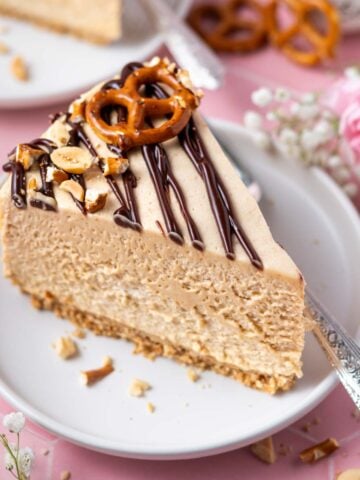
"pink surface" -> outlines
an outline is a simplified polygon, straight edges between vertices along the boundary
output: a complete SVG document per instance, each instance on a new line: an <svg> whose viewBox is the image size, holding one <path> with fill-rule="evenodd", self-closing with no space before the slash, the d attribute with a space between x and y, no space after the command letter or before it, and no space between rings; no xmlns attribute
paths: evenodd
<svg viewBox="0 0 360 480"><path fill-rule="evenodd" d="M71 470L73 479L139 480L143 479L176 480L187 478L194 480L231 479L256 480L264 478L274 479L313 480L335 480L336 473L347 468L360 467L360 422L352 414L354 407L342 388L338 387L320 406L296 424L274 436L276 447L281 450L281 443L291 447L292 452L285 456L279 455L278 461L272 466L263 464L253 457L248 448L204 459L172 462L159 462L139 461L108 457L72 445L47 433L39 427L29 424L24 435L24 444L32 446L37 455L32 480L47 480L60 478L60 471ZM346 39L341 48L341 61L327 69L306 70L291 64L276 52L266 49L250 56L242 57L236 55L223 57L228 71L224 87L219 91L209 93L204 101L202 109L205 114L239 122L244 111L249 105L249 94L258 84L285 85L297 90L314 90L327 86L344 67L358 58L356 49L360 38ZM0 158L4 160L8 151L17 143L32 139L40 134L47 123L47 114L65 108L61 105L32 111L18 112L0 112ZM330 436L335 436L342 446L335 454L313 466L303 465L298 459L298 454L302 449ZM12 408L0 399L0 417ZM300 428L318 418L318 423L311 426L307 433ZM0 470L0 478L5 479L12 477ZM41 453L44 448L50 451L46 457Z"/></svg>

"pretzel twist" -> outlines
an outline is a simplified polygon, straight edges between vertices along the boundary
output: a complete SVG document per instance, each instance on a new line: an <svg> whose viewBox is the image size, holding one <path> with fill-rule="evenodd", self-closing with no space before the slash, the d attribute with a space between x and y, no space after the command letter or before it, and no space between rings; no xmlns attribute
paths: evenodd
<svg viewBox="0 0 360 480"><path fill-rule="evenodd" d="M124 150L140 145L156 143L160 143L176 136L185 126L189 120L192 112L197 107L197 98L194 93L180 83L169 70L166 62L160 61L157 65L142 67L130 74L125 81L123 87L119 89L110 89L98 91L87 103L85 111L86 120L100 138L108 143L117 145ZM173 93L165 99L149 98L144 97L139 93L142 86L153 83L160 83L171 89ZM102 117L102 110L108 106L121 106L127 111L127 119L114 124L108 124ZM147 128L146 119L161 118L168 117L160 126Z"/></svg>
<svg viewBox="0 0 360 480"><path fill-rule="evenodd" d="M268 29L271 41L275 45L288 57L298 63L309 66L314 65L326 59L334 56L334 52L340 35L340 24L338 12L327 0L273 0L268 7ZM278 9L282 5L288 7L291 11L294 17L291 25L285 28L280 27L277 17ZM327 21L327 30L324 34L311 16L314 13L322 14ZM293 43L295 39L302 37L313 47L307 51L298 46Z"/></svg>
<svg viewBox="0 0 360 480"><path fill-rule="evenodd" d="M265 8L255 0L230 0L220 5L212 4L205 4L194 7L190 13L188 20L190 24L206 41L214 50L232 52L236 51L245 52L249 52L255 50L265 42L267 37L265 13ZM240 8L246 8L255 14L256 18L248 19L244 16L237 13ZM216 21L216 26L209 32L205 27L205 22L208 17ZM234 34L242 34L242 36L237 38Z"/></svg>

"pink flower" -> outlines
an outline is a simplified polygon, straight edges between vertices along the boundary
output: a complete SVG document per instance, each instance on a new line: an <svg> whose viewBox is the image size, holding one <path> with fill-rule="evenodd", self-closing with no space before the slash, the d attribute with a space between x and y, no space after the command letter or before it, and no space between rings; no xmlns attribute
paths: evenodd
<svg viewBox="0 0 360 480"><path fill-rule="evenodd" d="M360 77L358 78L343 78L334 83L324 95L323 103L329 108L341 116L347 108L351 104L360 98Z"/></svg>
<svg viewBox="0 0 360 480"><path fill-rule="evenodd" d="M355 155L357 160L360 161L360 96L351 103L344 111L341 117L340 122L340 132L349 145L353 151Z"/></svg>

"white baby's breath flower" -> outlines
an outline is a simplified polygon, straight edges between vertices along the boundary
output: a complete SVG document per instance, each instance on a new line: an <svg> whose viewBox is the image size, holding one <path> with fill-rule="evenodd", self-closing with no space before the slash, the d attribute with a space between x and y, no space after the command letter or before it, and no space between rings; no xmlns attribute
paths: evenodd
<svg viewBox="0 0 360 480"><path fill-rule="evenodd" d="M319 113L320 109L319 109L318 105L314 104L306 104L302 105L299 105L295 114L299 119L303 120L307 120L315 118Z"/></svg>
<svg viewBox="0 0 360 480"><path fill-rule="evenodd" d="M302 104L311 105L315 103L317 98L317 95L313 92L305 92L301 97L301 102Z"/></svg>
<svg viewBox="0 0 360 480"><path fill-rule="evenodd" d="M296 144L299 138L297 132L290 128L286 127L280 131L279 136L279 142L283 144L292 145Z"/></svg>
<svg viewBox="0 0 360 480"><path fill-rule="evenodd" d="M278 116L277 116L275 111L271 111L266 113L266 118L267 120L272 122L278 120Z"/></svg>
<svg viewBox="0 0 360 480"><path fill-rule="evenodd" d="M342 187L345 193L350 197L354 197L358 194L359 188L357 184L353 182L349 182Z"/></svg>
<svg viewBox="0 0 360 480"><path fill-rule="evenodd" d="M290 106L290 113L295 116L297 116L301 106L300 103L296 102L293 102Z"/></svg>
<svg viewBox="0 0 360 480"><path fill-rule="evenodd" d="M4 427L8 429L10 432L15 433L20 433L24 427L25 426L25 422L26 420L24 414L21 412L12 412L4 417L3 422Z"/></svg>
<svg viewBox="0 0 360 480"><path fill-rule="evenodd" d="M340 166L334 169L333 169L331 173L333 177L337 182L342 183L343 183L349 180L351 176L349 169L345 166Z"/></svg>
<svg viewBox="0 0 360 480"><path fill-rule="evenodd" d="M334 127L332 123L324 119L322 119L315 125L314 130L322 139L325 142L329 140L334 137L336 133Z"/></svg>
<svg viewBox="0 0 360 480"><path fill-rule="evenodd" d="M258 130L260 131L252 131L251 133L251 137L255 144L259 147L265 150L269 149L271 145L271 140L270 135L263 131Z"/></svg>
<svg viewBox="0 0 360 480"><path fill-rule="evenodd" d="M360 67L356 66L351 66L347 68L346 68L344 72L345 76L350 79L360 79Z"/></svg>
<svg viewBox="0 0 360 480"><path fill-rule="evenodd" d="M256 112L252 111L246 111L244 115L243 122L245 127L251 129L258 129L262 128L263 120L260 114Z"/></svg>
<svg viewBox="0 0 360 480"><path fill-rule="evenodd" d="M327 159L326 164L329 168L336 168L342 165L342 161L340 156L338 155L332 155Z"/></svg>
<svg viewBox="0 0 360 480"><path fill-rule="evenodd" d="M302 151L300 147L298 145L294 144L295 145L278 142L277 141L276 146L278 150L283 156L299 160L302 158Z"/></svg>
<svg viewBox="0 0 360 480"><path fill-rule="evenodd" d="M31 448L27 447L24 448L19 450L19 467L21 472L26 477L24 478L29 478L34 461L35 457L35 456Z"/></svg>
<svg viewBox="0 0 360 480"><path fill-rule="evenodd" d="M251 99L254 104L259 107L265 107L270 104L273 99L273 95L270 89L266 88L267 87L263 87L251 93Z"/></svg>
<svg viewBox="0 0 360 480"><path fill-rule="evenodd" d="M304 129L301 134L300 141L302 146L306 151L310 151L314 150L322 143L322 139L320 135L313 130L305 129Z"/></svg>
<svg viewBox="0 0 360 480"><path fill-rule="evenodd" d="M281 87L280 87L276 89L274 95L274 99L279 102L284 102L288 101L291 97L291 93L288 89Z"/></svg>
<svg viewBox="0 0 360 480"><path fill-rule="evenodd" d="M357 165L353 167L353 172L356 177L360 179L360 165Z"/></svg>

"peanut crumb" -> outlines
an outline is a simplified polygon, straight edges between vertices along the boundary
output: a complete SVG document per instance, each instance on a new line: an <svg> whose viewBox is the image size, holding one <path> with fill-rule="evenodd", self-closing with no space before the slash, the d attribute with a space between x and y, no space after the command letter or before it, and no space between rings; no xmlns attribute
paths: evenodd
<svg viewBox="0 0 360 480"><path fill-rule="evenodd" d="M358 421L360 421L360 409L356 408L355 408L351 414L353 418L354 418Z"/></svg>
<svg viewBox="0 0 360 480"><path fill-rule="evenodd" d="M308 433L309 432L311 427L311 423L309 422L305 423L303 426L302 424L301 430L306 433Z"/></svg>
<svg viewBox="0 0 360 480"><path fill-rule="evenodd" d="M77 328L70 334L74 337L80 339L84 339L86 336L86 331L80 328Z"/></svg>
<svg viewBox="0 0 360 480"><path fill-rule="evenodd" d="M1 42L0 43L0 54L7 54L9 51L9 47L5 44L7 43Z"/></svg>
<svg viewBox="0 0 360 480"><path fill-rule="evenodd" d="M150 413L154 413L156 407L150 402L148 402L146 408L147 406L147 411Z"/></svg>
<svg viewBox="0 0 360 480"><path fill-rule="evenodd" d="M335 438L328 438L322 442L312 446L302 451L299 456L303 463L313 463L323 458L328 456L332 453L339 448L339 444Z"/></svg>
<svg viewBox="0 0 360 480"><path fill-rule="evenodd" d="M70 480L71 478L71 473L68 471L62 471L60 475L60 480Z"/></svg>
<svg viewBox="0 0 360 480"><path fill-rule="evenodd" d="M45 449L43 449L40 451L41 455L46 456L50 453L49 449L43 448Z"/></svg>
<svg viewBox="0 0 360 480"><path fill-rule="evenodd" d="M190 381L195 382L199 380L200 376L197 372L192 369L188 369L187 372L187 376Z"/></svg>
<svg viewBox="0 0 360 480"><path fill-rule="evenodd" d="M60 337L54 344L54 348L57 355L64 360L72 358L78 354L78 349L76 343L69 337Z"/></svg>
<svg viewBox="0 0 360 480"><path fill-rule="evenodd" d="M84 385L89 386L101 380L107 376L114 371L113 362L110 356L106 356L103 360L103 364L101 368L81 372L81 381Z"/></svg>
<svg viewBox="0 0 360 480"><path fill-rule="evenodd" d="M252 452L257 458L266 463L271 464L275 463L276 459L276 454L273 442L272 437L268 437L255 443L250 447Z"/></svg>
<svg viewBox="0 0 360 480"><path fill-rule="evenodd" d="M356 468L354 469L349 469L344 471L337 475L336 480L360 480L360 468Z"/></svg>
<svg viewBox="0 0 360 480"><path fill-rule="evenodd" d="M27 81L29 78L29 73L28 68L24 60L21 56L17 55L12 58L10 64L10 71L14 78L20 81Z"/></svg>
<svg viewBox="0 0 360 480"><path fill-rule="evenodd" d="M129 394L129 395L137 397L143 397L147 391L151 389L151 385L147 382L139 379L134 379L128 390Z"/></svg>
<svg viewBox="0 0 360 480"><path fill-rule="evenodd" d="M282 456L286 456L293 452L293 447L289 445L289 446L282 443L280 443L279 448L277 453Z"/></svg>

